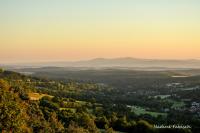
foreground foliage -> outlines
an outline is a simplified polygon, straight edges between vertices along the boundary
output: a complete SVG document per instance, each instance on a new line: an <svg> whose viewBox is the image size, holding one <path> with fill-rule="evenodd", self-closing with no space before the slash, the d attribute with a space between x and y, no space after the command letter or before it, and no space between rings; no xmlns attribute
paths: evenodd
<svg viewBox="0 0 200 133"><path fill-rule="evenodd" d="M104 105L96 103L95 99L90 99L87 101L78 101L78 100L55 95L55 97L51 92L51 96L46 94L41 98L36 100L32 100L29 96L32 92L34 94L38 91L32 82L30 85L30 78L37 84L42 81L39 79L34 79L19 74L10 72L2 71L0 75L1 79L0 80L0 131L7 132L24 133L60 133L64 132L69 133L98 133L102 132L109 133L113 133L117 131L133 133L133 132L140 133L156 133L169 132L182 132L186 133L191 131L187 129L183 129L175 130L171 129L167 130L162 129L162 130L153 128L154 123L145 119L139 118L129 112L129 113L125 110L123 105L115 106L112 107L110 104ZM76 87L77 84L72 84L69 87L69 91L72 87ZM89 89L93 89L95 85L91 85ZM88 83L84 85L88 87ZM44 83L49 81L43 81Z"/></svg>

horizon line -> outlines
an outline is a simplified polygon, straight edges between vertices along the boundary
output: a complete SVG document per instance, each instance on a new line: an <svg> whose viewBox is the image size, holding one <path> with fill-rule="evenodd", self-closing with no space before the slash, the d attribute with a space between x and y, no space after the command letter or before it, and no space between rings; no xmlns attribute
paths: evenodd
<svg viewBox="0 0 200 133"><path fill-rule="evenodd" d="M129 57L114 57L110 58L104 57L95 57L97 58L92 58L78 59L66 60L68 59L64 60L64 59L59 60L61 59L55 60L36 60L34 59L33 61L27 60L10 61L0 61L1 62L0 65L10 65L17 64L15 65L20 64L31 64L46 63L53 63L57 62L58 64L58 62L62 63L67 62L74 62L89 61L101 59L109 60L116 59L126 59L131 58L129 59L145 60L160 60L167 61L169 60L174 61L178 60L176 61L180 61L195 60L200 61L200 58L184 58L186 59L182 58L145 58Z"/></svg>

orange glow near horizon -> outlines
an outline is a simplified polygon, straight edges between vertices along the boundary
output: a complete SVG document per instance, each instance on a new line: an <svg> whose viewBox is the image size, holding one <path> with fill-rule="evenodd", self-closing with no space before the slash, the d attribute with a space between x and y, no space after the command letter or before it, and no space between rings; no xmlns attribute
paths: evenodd
<svg viewBox="0 0 200 133"><path fill-rule="evenodd" d="M84 15L80 12L74 11L73 14L62 12L51 4L52 9L54 7L57 12L50 11L43 13L40 17L40 14L34 13L35 9L25 9L16 13L12 16L8 16L9 14L4 14L2 8L0 15L3 19L0 23L0 46L0 61L3 62L21 61L64 60L80 60L96 58L100 57L104 58L127 57L143 58L166 59L200 59L200 31L199 18L195 18L196 12L194 5L187 9L184 6L179 8L179 4L176 10L170 12L161 9L155 5L150 5L148 10L145 4L135 9L142 9L137 12L128 10L126 12L125 8L128 4L123 5L123 11L120 6L116 4L112 12L107 9L110 17L100 11L95 11L91 13L92 9L84 10ZM44 8L42 4L39 9L40 11L47 10L47 7ZM117 16L115 13L118 8L122 10ZM181 10L186 10L189 12L181 12ZM66 18L66 16L73 17L70 19ZM143 12L147 16L141 16ZM9 7L9 2L5 4ZM27 13L21 12L27 10ZM173 3L166 9L170 8ZM164 8L166 6L161 3ZM50 15L54 12L53 16ZM126 15L130 12L129 16ZM16 7L16 10L20 7ZM173 14L177 14L174 17Z"/></svg>

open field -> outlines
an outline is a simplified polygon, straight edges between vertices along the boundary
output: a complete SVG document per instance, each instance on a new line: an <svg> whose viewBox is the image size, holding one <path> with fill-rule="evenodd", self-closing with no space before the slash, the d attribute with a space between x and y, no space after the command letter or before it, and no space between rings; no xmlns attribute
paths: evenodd
<svg viewBox="0 0 200 133"><path fill-rule="evenodd" d="M32 100L39 100L45 96L47 96L51 98L55 97L47 94L31 93L28 93L28 95L31 101Z"/></svg>
<svg viewBox="0 0 200 133"><path fill-rule="evenodd" d="M165 117L167 116L167 113L163 113L150 111L147 111L145 108L136 106L131 106L132 111L137 115L142 115L146 114L150 115L154 117L158 117L159 115Z"/></svg>

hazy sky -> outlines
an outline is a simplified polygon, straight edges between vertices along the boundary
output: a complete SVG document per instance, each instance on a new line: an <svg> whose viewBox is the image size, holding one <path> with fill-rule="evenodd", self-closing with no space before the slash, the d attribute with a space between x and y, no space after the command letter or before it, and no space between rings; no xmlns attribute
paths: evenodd
<svg viewBox="0 0 200 133"><path fill-rule="evenodd" d="M171 59L187 59L191 58L200 59L200 0L0 0L0 62L23 61L61 60L77 60L101 57L106 57L110 58L117 57L156 58Z"/></svg>

